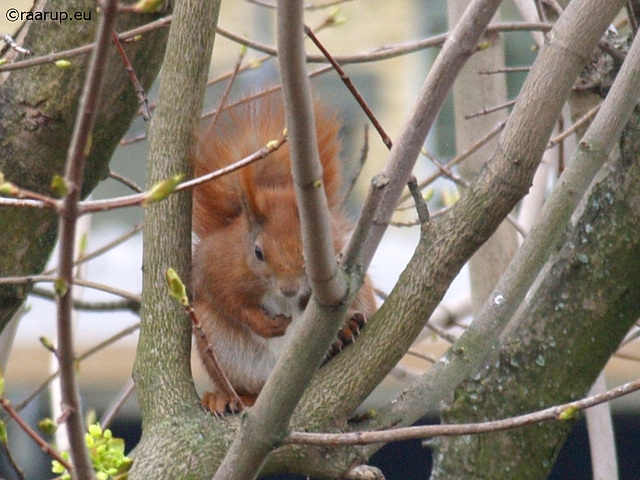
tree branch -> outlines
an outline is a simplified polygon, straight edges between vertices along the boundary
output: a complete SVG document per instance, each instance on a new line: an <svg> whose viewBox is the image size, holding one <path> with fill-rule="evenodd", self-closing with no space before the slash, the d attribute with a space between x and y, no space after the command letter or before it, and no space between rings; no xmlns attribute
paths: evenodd
<svg viewBox="0 0 640 480"><path fill-rule="evenodd" d="M284 436L292 413L339 328L346 312L344 301L346 286L335 259L327 199L322 186L322 169L319 161L311 95L305 68L303 4L296 0L284 0L278 3L277 16L279 63L281 73L294 180L300 215L306 271L313 293L297 333L281 355L254 406L245 415L244 424L215 475L214 480L255 478L268 453L278 446L279 440Z"/></svg>
<svg viewBox="0 0 640 480"><path fill-rule="evenodd" d="M564 20L558 22L552 35L553 41L540 53L524 86L517 104L502 134L497 151L471 187L440 221L429 223L424 236L399 282L380 309L374 321L369 323L355 344L319 372L300 406L295 425L305 425L312 419L321 423L349 414L402 356L444 294L449 284L469 257L491 233L527 191L558 114L573 82L595 47L600 36L619 9L619 5L604 5L594 0L584 0L567 9ZM379 410L376 419L371 421L371 428L380 428L396 422L411 424L438 405L464 378L472 373L498 337L501 328L494 323L475 323L449 351L443 361L436 363L416 385L391 404ZM361 392L361 396L351 395L346 400L343 391ZM572 55L556 43L572 46ZM545 106L544 113L539 107L543 98ZM549 97L550 88L555 95Z"/></svg>
<svg viewBox="0 0 640 480"><path fill-rule="evenodd" d="M615 388L579 400L558 405L527 414L491 421L476 423L431 425L407 427L378 431L360 431L341 433L292 432L284 441L285 444L299 444L325 446L363 445L377 443L385 443L446 436L452 436L475 435L513 429L543 422L569 420L575 418L578 412L613 400L640 390L640 378Z"/></svg>
<svg viewBox="0 0 640 480"><path fill-rule="evenodd" d="M62 202L60 214L61 218L59 230L60 248L58 274L59 280L65 284L58 298L57 305L58 354L61 383L61 399L64 409L68 414L65 422L70 445L70 452L73 463L73 476L77 479L94 479L93 467L85 443L85 429L76 372L75 355L71 321L73 297L73 256L75 248L76 224L78 217L78 203L81 197L81 186L83 182L85 164L88 152L87 144L95 123L103 84L111 33L115 24L117 13L117 0L108 0L102 9L102 18L98 29L96 44L87 76L68 154L65 176L68 192Z"/></svg>

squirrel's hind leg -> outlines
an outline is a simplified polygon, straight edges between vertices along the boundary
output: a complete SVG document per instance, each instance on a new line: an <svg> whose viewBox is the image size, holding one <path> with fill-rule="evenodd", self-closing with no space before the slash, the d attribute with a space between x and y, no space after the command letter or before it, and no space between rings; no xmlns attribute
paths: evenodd
<svg viewBox="0 0 640 480"><path fill-rule="evenodd" d="M242 411L247 407L254 405L257 395L242 395L235 399L229 395L221 392L212 392L208 391L204 393L201 401L202 407L216 415L224 415L228 413L238 413Z"/></svg>

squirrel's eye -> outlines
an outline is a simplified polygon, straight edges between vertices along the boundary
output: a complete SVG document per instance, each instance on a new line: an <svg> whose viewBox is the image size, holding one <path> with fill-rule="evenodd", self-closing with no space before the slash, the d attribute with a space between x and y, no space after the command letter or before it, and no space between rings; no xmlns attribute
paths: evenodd
<svg viewBox="0 0 640 480"><path fill-rule="evenodd" d="M264 257L261 248L257 245L255 245L255 247L254 252L256 257L259 261L264 262Z"/></svg>

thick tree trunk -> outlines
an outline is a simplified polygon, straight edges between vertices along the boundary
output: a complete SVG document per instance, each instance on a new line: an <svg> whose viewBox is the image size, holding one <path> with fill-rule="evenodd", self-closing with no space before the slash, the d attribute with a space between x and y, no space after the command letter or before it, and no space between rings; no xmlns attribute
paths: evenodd
<svg viewBox="0 0 640 480"><path fill-rule="evenodd" d="M86 69L88 55L69 57L72 66L59 69L50 62L25 69L0 71L0 137L2 141L0 169L6 180L24 188L51 195L51 181L54 174L62 175ZM39 274L44 267L56 241L57 218L54 212L29 208L0 208L0 276L21 276ZM113 47L101 105L92 139L92 147L85 171L83 195L87 195L108 173L108 163L118 142L129 127L138 109L138 102L122 61ZM92 43L100 15L93 0L69 1L37 1L32 11L81 12L85 20L60 22L50 21L33 21L25 23L15 37L20 44L31 49L35 55L44 55ZM159 70L166 40L167 28L161 28L142 36L140 40L123 46L143 86L148 90ZM26 287L0 285L0 332L12 317L28 293ZM122 14L117 24L117 32L126 31L156 19L161 15ZM2 57L12 61L17 52L8 49Z"/></svg>
<svg viewBox="0 0 640 480"><path fill-rule="evenodd" d="M443 416L447 423L472 422L505 418L584 397L621 341L640 315L640 239L637 234L640 227L638 208L640 204L640 117L636 113L625 130L621 144L622 158L606 165L599 180L582 206L583 211L576 225L572 227L561 249L550 258L544 279L530 296L530 300L520 316L513 320L499 351L490 357L481 373L456 390L455 399ZM574 422L568 421L528 427L512 431L469 437L442 439L438 444L433 479L462 478L514 478L545 479Z"/></svg>

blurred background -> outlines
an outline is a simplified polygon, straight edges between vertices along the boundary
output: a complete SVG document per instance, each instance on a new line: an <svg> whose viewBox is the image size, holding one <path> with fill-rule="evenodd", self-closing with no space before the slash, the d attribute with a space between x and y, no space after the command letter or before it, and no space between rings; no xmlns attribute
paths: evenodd
<svg viewBox="0 0 640 480"><path fill-rule="evenodd" d="M339 24L326 27L317 35L333 55L345 55L371 51L386 46L425 38L447 31L446 2L431 0L363 0L340 2L337 12L330 8L310 10L307 24L314 29L332 16ZM79 368L84 405L102 415L130 380L135 353L138 316L128 310L98 311L79 310L76 319L77 351L81 356L106 341L108 345L84 359ZM347 72L393 140L396 135L439 49L431 48L384 61L345 65ZM39 287L40 294L29 297L5 374L7 396L16 405L42 385L56 368L52 354L41 345L40 338L55 339L55 306L46 296L47 286ZM365 117L334 71L313 77L314 94L338 113L344 124L342 133L346 171L354 171L365 141ZM139 232L82 267L80 276L136 294L141 292L141 236ZM369 271L378 289L388 293L411 256L417 240L417 227L390 227ZM223 1L219 26L234 33L271 46L275 45L273 10L249 1ZM637 395L614 403L621 472L621 479L640 479L640 421L638 417L640 401ZM416 441L387 446L371 462L381 467L388 480L429 476L430 453ZM133 208L94 215L85 226L87 245L85 253L92 252L137 229L143 219L140 208ZM118 148L112 162L112 170L145 187L147 142L132 140L145 134L145 122L137 118L124 140L131 144ZM243 63L256 65L236 78L231 95L231 101L278 83L277 64L260 53L250 49ZM565 447L552 478L591 478L588 446L582 421ZM51 478L48 458L10 423L10 447L29 478ZM457 154L451 102L449 98L425 146L429 153L443 164ZM358 185L350 199L349 212L355 218L369 179L378 172L388 153L374 129L369 129L367 160ZM429 361L409 356L368 401L364 408L392 397L417 373L429 367ZM507 66L530 66L537 52L530 32L503 33ZM134 394L115 417L112 427L116 436L124 437L128 448L135 446L140 431L138 406ZM213 79L231 71L240 54L240 45L218 34L216 38L210 75ZM463 327L469 310L468 278L464 270L452 286L444 302ZM50 413L56 399L46 387L20 413L33 424ZM627 359L612 359L606 372L609 383L614 385L637 378L637 363ZM448 345L435 334L425 334L415 349L436 360ZM0 0L0 33L12 33L18 26L7 21L4 14L7 8L29 11L31 1ZM449 195L455 197L456 187L451 181L441 180L434 185L434 197L430 205L436 210L446 204ZM118 297L91 289L77 289L79 300L95 307L99 303L114 304ZM129 188L114 180L107 180L91 196L96 199L130 194ZM204 112L215 109L227 82L221 81L209 87ZM506 73L508 97L514 99L527 72ZM521 20L511 2L505 2L501 12L503 22ZM418 163L416 175L421 178L437 170L425 156ZM194 376L200 392L208 386L197 358L193 363ZM0 457L0 478L15 478L9 469ZM400 223L411 220L415 213L411 209L396 218ZM458 333L461 327L437 319L438 324ZM310 64L310 72L322 65ZM629 354L639 354L637 345Z"/></svg>

